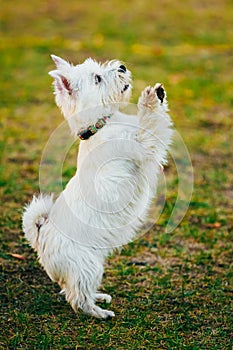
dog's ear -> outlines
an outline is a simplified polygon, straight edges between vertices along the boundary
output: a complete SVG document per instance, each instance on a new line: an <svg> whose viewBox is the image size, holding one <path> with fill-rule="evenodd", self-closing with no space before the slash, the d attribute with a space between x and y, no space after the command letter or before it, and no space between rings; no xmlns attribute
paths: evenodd
<svg viewBox="0 0 233 350"><path fill-rule="evenodd" d="M51 57L55 64L58 70L59 69L69 69L71 66L68 62L61 58L57 56L52 54Z"/></svg>
<svg viewBox="0 0 233 350"><path fill-rule="evenodd" d="M61 93L66 92L70 95L72 94L72 90L70 81L69 80L63 73L58 70L53 70L48 73L50 76L54 78L55 93L57 89L57 92Z"/></svg>
<svg viewBox="0 0 233 350"><path fill-rule="evenodd" d="M69 70L71 69L71 65L66 61L59 57L54 55L50 55L53 60L55 64L57 69L53 70L48 73L50 76L54 78L54 80L55 92L62 93L67 93L70 95L72 94L72 90L70 81L68 77L69 77Z"/></svg>

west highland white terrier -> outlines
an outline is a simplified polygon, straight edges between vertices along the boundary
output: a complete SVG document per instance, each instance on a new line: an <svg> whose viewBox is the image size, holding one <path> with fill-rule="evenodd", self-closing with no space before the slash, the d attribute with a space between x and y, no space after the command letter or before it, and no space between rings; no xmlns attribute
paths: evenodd
<svg viewBox="0 0 233 350"><path fill-rule="evenodd" d="M86 313L99 318L107 318L115 316L113 312L99 307L94 303L100 301L111 302L111 296L97 291L101 283L105 258L117 248L133 240L145 220L156 190L158 176L166 159L167 152L172 136L172 123L169 117L165 91L161 83L151 87L146 87L138 101L138 113L134 116L120 112L120 107L128 102L131 94L131 73L122 63L116 60L100 64L89 58L83 63L75 66L52 54L57 69L48 73L54 78L55 100L69 124L72 134L81 139L78 152L77 171L64 190L55 201L51 195L36 196L26 208L23 215L23 228L25 236L39 256L39 261L51 279L59 284L67 300L75 311L81 309Z"/></svg>

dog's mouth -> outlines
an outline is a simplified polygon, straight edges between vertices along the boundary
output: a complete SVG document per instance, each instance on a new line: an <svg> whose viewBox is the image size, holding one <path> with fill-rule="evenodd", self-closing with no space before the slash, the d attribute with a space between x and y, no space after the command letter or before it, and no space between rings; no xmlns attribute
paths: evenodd
<svg viewBox="0 0 233 350"><path fill-rule="evenodd" d="M121 93L123 93L128 90L128 89L130 85L128 84L126 84L122 90Z"/></svg>

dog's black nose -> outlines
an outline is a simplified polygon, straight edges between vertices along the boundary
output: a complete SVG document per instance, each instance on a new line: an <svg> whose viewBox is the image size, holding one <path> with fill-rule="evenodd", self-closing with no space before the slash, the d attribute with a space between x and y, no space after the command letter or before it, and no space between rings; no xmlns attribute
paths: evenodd
<svg viewBox="0 0 233 350"><path fill-rule="evenodd" d="M124 65L120 65L119 70L118 68L118 72L125 73L126 73L127 70L125 66Z"/></svg>

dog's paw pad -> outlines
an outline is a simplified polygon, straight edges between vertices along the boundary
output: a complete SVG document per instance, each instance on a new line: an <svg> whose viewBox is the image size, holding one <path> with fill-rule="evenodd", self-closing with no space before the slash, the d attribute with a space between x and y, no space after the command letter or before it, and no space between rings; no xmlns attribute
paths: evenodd
<svg viewBox="0 0 233 350"><path fill-rule="evenodd" d="M155 88L155 91L159 100L161 101L162 104L165 97L165 91L162 84L158 83L157 83L154 88Z"/></svg>

